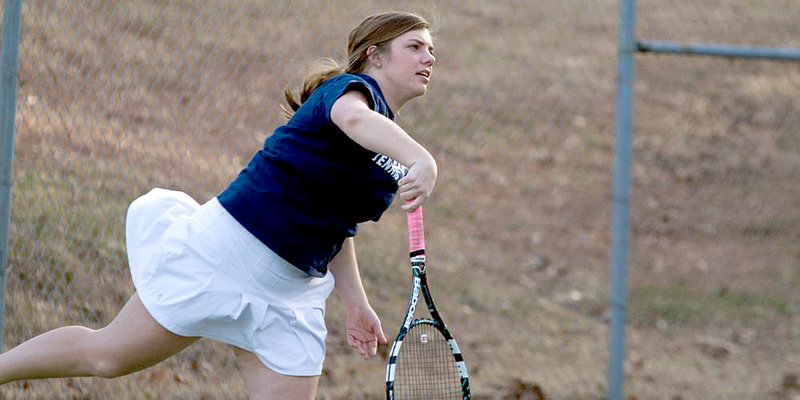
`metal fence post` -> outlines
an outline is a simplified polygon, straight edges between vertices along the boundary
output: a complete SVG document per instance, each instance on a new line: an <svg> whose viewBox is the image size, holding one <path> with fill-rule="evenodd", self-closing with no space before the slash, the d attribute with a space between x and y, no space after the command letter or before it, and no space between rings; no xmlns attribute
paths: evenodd
<svg viewBox="0 0 800 400"><path fill-rule="evenodd" d="M608 345L609 349L608 362L608 378L607 396L608 400L619 400L623 399L625 324L628 292L627 287L627 278L629 243L629 209L632 124L634 65L634 55L636 51L635 28L635 0L620 0L619 8L618 68L616 110L616 136L612 202L612 238L609 304L610 312Z"/></svg>
<svg viewBox="0 0 800 400"><path fill-rule="evenodd" d="M6 274L10 217L10 194L12 183L12 173L14 146L15 118L16 104L18 55L21 17L21 0L4 0L3 9L2 44L0 70L0 349L3 343L5 294L6 284Z"/></svg>

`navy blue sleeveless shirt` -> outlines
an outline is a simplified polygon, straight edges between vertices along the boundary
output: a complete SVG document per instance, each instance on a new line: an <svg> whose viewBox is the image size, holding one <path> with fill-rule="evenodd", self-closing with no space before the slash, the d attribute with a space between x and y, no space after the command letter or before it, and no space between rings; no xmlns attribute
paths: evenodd
<svg viewBox="0 0 800 400"><path fill-rule="evenodd" d="M391 119L393 115L376 81L366 75L342 74L329 79L317 87L286 124L277 128L237 177L218 197L221 204L233 217L274 252L309 275L320 277L326 275L328 264L340 250L345 239L356 235L358 223L378 220L391 203L398 188L397 181L408 171L405 166L385 156L366 149L349 138L331 121L330 110L335 101L350 90L360 91L366 96L373 110Z"/></svg>

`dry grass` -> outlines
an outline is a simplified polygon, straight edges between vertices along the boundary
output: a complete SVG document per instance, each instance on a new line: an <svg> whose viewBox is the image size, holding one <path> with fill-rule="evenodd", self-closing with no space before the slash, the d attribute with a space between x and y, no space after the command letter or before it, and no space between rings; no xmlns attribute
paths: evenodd
<svg viewBox="0 0 800 400"><path fill-rule="evenodd" d="M78 3L34 0L25 3L5 334L7 348L47 329L71 323L98 327L110 321L132 291L125 260L123 217L128 203L154 186L182 189L201 201L220 192L280 119L278 106L284 85L297 82L307 63L325 54L341 58L348 29L372 11L396 7L435 16L438 68L429 95L403 110L398 121L433 152L440 164L440 182L426 210L432 285L437 302L464 349L477 399L513 398L535 383L553 399L596 399L604 396L606 352L606 310L616 46L616 1L555 1L271 2L268 8L255 1L125 1ZM637 70L633 184L630 324L626 368L626 392L638 399L788 399L799 394L792 378L800 369L800 142L797 138L800 74L796 64L640 55ZM4 386L0 393L9 398L241 398L244 392L227 347L203 340L163 364L118 380L74 379L23 382ZM638 28L640 37L800 47L796 29L798 2L789 0L762 3L709 1L640 2ZM358 251L367 291L390 336L400 323L408 288L403 215L393 208L380 223L362 226ZM374 399L383 397L383 359L362 362L345 346L342 305L332 298L329 311L329 353L318 397L329 399Z"/></svg>

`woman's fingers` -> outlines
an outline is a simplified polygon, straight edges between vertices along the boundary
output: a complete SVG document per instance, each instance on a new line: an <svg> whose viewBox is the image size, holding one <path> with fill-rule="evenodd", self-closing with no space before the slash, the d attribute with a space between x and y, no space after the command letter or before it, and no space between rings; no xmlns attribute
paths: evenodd
<svg viewBox="0 0 800 400"><path fill-rule="evenodd" d="M421 206L425 199L422 197L415 197L417 198L413 198L413 200L404 202L404 203L401 207L401 209L407 212L408 212L412 211Z"/></svg>
<svg viewBox="0 0 800 400"><path fill-rule="evenodd" d="M408 179L400 184L398 191L398 195L403 202L402 209L406 211L410 211L420 206L429 196L431 190L426 188L413 179Z"/></svg>

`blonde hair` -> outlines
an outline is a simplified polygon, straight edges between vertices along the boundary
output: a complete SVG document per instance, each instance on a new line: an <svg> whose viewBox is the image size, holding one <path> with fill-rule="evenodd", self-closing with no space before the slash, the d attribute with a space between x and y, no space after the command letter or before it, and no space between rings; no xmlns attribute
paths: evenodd
<svg viewBox="0 0 800 400"><path fill-rule="evenodd" d="M324 58L318 61L314 69L305 79L300 92L299 102L290 87L284 91L284 96L291 111L282 105L281 107L288 118L303 104L317 87L328 79L343 73L350 73L354 74L363 73L368 65L367 49L373 46L377 46L379 50L383 50L386 44L392 40L410 31L429 28L429 23L423 18L415 14L404 12L386 12L368 16L354 29L350 32L348 40L348 58L346 66L341 66L334 60L330 58Z"/></svg>

